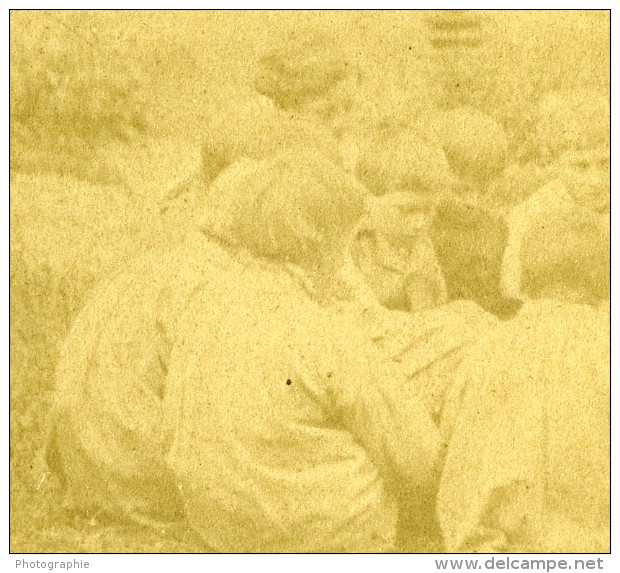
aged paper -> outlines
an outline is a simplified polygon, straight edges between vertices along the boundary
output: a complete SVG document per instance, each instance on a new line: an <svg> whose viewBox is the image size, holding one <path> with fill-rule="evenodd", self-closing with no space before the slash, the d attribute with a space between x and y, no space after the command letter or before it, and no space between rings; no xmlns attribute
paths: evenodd
<svg viewBox="0 0 620 573"><path fill-rule="evenodd" d="M325 553L408 552L609 553L610 547L610 10L219 11L12 10L10 16L10 247L11 551L45 553Z"/></svg>

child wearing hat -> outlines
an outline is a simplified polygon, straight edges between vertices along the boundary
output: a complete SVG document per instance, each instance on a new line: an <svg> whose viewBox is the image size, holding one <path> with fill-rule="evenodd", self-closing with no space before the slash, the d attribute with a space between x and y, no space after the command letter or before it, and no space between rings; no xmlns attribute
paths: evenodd
<svg viewBox="0 0 620 573"><path fill-rule="evenodd" d="M445 285L428 232L438 198L453 185L454 179L442 150L425 141L409 130L403 130L395 135L375 139L364 148L357 170L357 176L370 192L367 198L367 215L355 233L351 249L354 266L378 303L388 309L414 312L441 304L446 298Z"/></svg>

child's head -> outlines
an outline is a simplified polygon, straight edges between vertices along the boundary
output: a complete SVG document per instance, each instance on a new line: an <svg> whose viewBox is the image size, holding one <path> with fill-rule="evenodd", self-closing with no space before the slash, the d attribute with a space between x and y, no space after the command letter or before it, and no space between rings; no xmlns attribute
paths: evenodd
<svg viewBox="0 0 620 573"><path fill-rule="evenodd" d="M254 87L258 92L273 101L279 109L296 112L321 124L330 126L338 120L339 116L350 108L353 92L358 82L358 71L356 66L342 51L333 37L316 29L300 29L292 32L283 44L259 58Z"/></svg>
<svg viewBox="0 0 620 573"><path fill-rule="evenodd" d="M403 130L391 136L374 140L363 149L357 165L356 173L359 179L373 195L371 214L375 222L375 228L387 234L404 235L414 235L422 228L428 226L433 215L436 204L441 197L451 189L455 181L445 156L439 147L421 138L410 130Z"/></svg>
<svg viewBox="0 0 620 573"><path fill-rule="evenodd" d="M281 262L292 262L302 266L311 266L335 256L363 212L363 189L355 179L327 157L317 152L303 148L283 150L261 161L242 160L235 163L222 172L210 187L204 205L204 215L201 227L203 231L235 247L246 249L256 256L269 258Z"/></svg>
<svg viewBox="0 0 620 573"><path fill-rule="evenodd" d="M565 151L586 150L609 147L610 109L609 99L597 91L585 89L579 90L559 90L548 93L542 97L536 108L534 115L534 138L542 160L553 161L560 157Z"/></svg>
<svg viewBox="0 0 620 573"><path fill-rule="evenodd" d="M563 181L576 202L592 210L602 212L609 211L610 179L610 107L608 98L596 91L583 89L552 92L542 97L535 114L535 142L541 162L552 167L556 176Z"/></svg>
<svg viewBox="0 0 620 573"><path fill-rule="evenodd" d="M610 148L598 147L590 150L581 149L566 150L556 159L553 171L564 183L572 198L579 204L587 208L600 213L610 212Z"/></svg>

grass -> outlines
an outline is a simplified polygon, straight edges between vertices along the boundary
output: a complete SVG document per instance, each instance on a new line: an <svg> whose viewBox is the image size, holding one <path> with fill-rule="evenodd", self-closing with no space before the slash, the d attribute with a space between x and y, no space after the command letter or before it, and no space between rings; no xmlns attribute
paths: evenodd
<svg viewBox="0 0 620 573"><path fill-rule="evenodd" d="M122 188L81 182L69 177L18 173L12 174L11 189L10 301L10 507L10 548L12 552L66 552L79 553L102 552L184 552L197 550L197 546L186 540L183 531L173 536L143 529L76 518L65 511L59 484L46 466L43 453L50 403L54 385L54 372L61 345L71 323L95 283L137 252L153 245L151 213L144 206L154 199L125 193ZM179 153L186 153L182 145Z"/></svg>
<svg viewBox="0 0 620 573"><path fill-rule="evenodd" d="M118 197L119 190L77 182L71 179L34 175L16 175L12 181L10 289L11 302L10 339L10 479L10 550L17 553L116 553L120 552L165 553L201 552L202 548L189 531L165 532L83 518L69 512L64 507L60 485L46 466L43 455L50 404L54 386L54 371L63 340L73 319L95 283L136 252L147 248L154 241L144 230L149 228L148 214L139 200ZM422 539L414 547L419 551L436 551L436 543Z"/></svg>
<svg viewBox="0 0 620 573"><path fill-rule="evenodd" d="M46 16L24 11L11 16L11 88L10 393L10 550L14 552L169 552L197 550L182 534L172 536L135 528L78 519L64 511L59 486L42 459L57 356L70 324L95 283L136 252L157 244L160 238L152 232L157 203L162 191L194 169L212 90L205 88L212 58L206 58L202 69L196 69L196 57L184 47L186 31L165 25L177 35L162 47L161 26L153 31L142 28L142 17L131 20L134 38L113 14L99 17L89 13L54 13L51 27ZM40 141L49 130L46 121L56 118L52 103L72 111L72 105L91 100L91 93L79 93L83 82L111 79L114 89L120 61L133 61L139 71L150 129L127 143L106 132L89 140L92 144L49 136L48 141ZM36 91L37 79L46 87L53 85L49 72L60 69L59 78L68 77L70 91L34 110L27 105L39 101L29 92ZM89 127L109 123L105 110L94 110ZM120 49L121 57L108 55L109 47ZM89 32L96 27L101 40L95 47L96 36ZM75 65L69 74L63 57ZM188 42L195 50L198 43Z"/></svg>
<svg viewBox="0 0 620 573"><path fill-rule="evenodd" d="M148 236L153 208L162 189L192 168L197 155L196 142L201 142L211 108L218 103L232 106L230 98L244 102L249 62L275 38L274 30L287 28L288 19L272 13L267 27L257 26L259 15L235 20L236 37L252 36L253 40L231 52L229 29L210 13L191 16L185 13L164 16L142 13L134 19L114 13L54 13L51 27L47 16L22 10L11 15L11 112L27 119L30 112L14 106L33 84L31 74L45 79L46 57L57 58L58 53L84 55L100 35L100 43L88 57L101 78L117 73L115 63L126 57L141 69L151 126L161 137L139 141L128 147L110 142L82 152L58 142L39 149L38 136L12 132L11 140L10 381L10 549L14 552L194 552L200 547L183 532L174 535L76 518L65 511L59 486L44 464L42 453L59 349L71 322L96 281L112 272L123 259L153 243L153 236ZM87 166L89 182L78 182ZM123 57L112 57L118 48ZM43 107L44 113L51 113L51 106ZM61 166L66 176L57 176Z"/></svg>

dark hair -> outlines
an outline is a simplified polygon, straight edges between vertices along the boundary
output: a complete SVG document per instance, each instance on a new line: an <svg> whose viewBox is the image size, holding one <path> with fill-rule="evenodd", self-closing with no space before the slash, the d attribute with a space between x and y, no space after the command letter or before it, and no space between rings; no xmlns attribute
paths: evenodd
<svg viewBox="0 0 620 573"><path fill-rule="evenodd" d="M317 30L301 30L282 45L261 57L257 62L258 66L254 84L256 90L273 101L280 109L292 110L306 101L320 98L329 92L334 86L348 78L358 74L356 66L341 50L332 36Z"/></svg>
<svg viewBox="0 0 620 573"><path fill-rule="evenodd" d="M502 296L500 286L502 260L508 237L508 228L503 220L480 207L453 199L449 199L442 202L438 207L431 230L431 235L439 262L443 271L450 300L471 300L501 318L508 318L514 315L520 306L519 302Z"/></svg>
<svg viewBox="0 0 620 573"><path fill-rule="evenodd" d="M547 213L539 220L532 222L522 244L520 254L522 265L521 288L528 296L535 297L546 287L559 284L571 288L583 290L596 299L608 299L610 288L610 249L609 238L602 226L600 217L584 208L575 205L565 209L559 209L552 213Z"/></svg>
<svg viewBox="0 0 620 573"><path fill-rule="evenodd" d="M439 128L439 137L445 153L452 168L458 176L467 179L474 178L481 183L487 184L503 170L506 166L508 152L508 140L503 126L489 116L472 108L464 107L448 111L440 117Z"/></svg>

